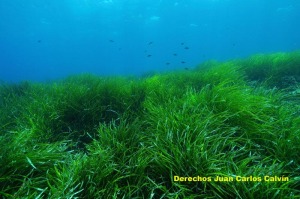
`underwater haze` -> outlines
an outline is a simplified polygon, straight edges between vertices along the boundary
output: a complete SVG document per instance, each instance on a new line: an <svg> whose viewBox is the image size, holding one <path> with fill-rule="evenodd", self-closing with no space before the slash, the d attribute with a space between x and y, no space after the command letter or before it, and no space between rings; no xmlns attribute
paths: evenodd
<svg viewBox="0 0 300 199"><path fill-rule="evenodd" d="M205 61L214 59L220 61L246 57L258 53L288 52L300 49L300 0L294 0L176 0L95 0L1 0L0 8L0 80L11 82L16 82L24 80L37 81L46 81L65 77L73 74L90 73L100 75L140 75L155 71L166 71L192 68Z"/></svg>

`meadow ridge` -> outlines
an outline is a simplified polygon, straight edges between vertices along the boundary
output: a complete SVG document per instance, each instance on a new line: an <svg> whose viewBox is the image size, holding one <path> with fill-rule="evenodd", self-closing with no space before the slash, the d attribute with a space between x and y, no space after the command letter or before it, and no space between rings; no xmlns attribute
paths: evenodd
<svg viewBox="0 0 300 199"><path fill-rule="evenodd" d="M286 53L261 54L242 59L224 62L208 61L192 69L149 74L142 77L104 77L87 74L71 76L64 79L45 83L35 83L28 81L12 84L2 82L0 86L0 198L184 198L300 198L300 51ZM220 180L214 180L217 175Z"/></svg>

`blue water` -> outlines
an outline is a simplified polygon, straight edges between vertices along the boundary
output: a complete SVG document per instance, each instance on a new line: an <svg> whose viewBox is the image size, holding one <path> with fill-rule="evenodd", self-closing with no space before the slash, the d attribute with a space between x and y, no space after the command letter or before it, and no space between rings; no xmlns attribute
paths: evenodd
<svg viewBox="0 0 300 199"><path fill-rule="evenodd" d="M13 82L22 80L45 81L64 77L72 74L89 73L100 75L139 75L147 72L173 70L185 68L191 68L204 61L214 59L220 61L245 57L258 53L268 53L282 51L286 52L300 49L300 0L194 0L69 0L0 0L0 80Z"/></svg>

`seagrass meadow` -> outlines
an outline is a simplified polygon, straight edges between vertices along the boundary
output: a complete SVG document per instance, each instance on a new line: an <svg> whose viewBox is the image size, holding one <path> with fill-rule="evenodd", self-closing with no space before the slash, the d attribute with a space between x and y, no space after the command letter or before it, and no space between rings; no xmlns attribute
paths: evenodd
<svg viewBox="0 0 300 199"><path fill-rule="evenodd" d="M159 73L141 77L100 77L87 74L68 77L62 80L45 83L22 82L14 84L1 83L0 90L0 198L184 198L300 198L300 51L294 52L257 55L244 59L222 62L210 61L188 70ZM223 180L215 181L216 177Z"/></svg>

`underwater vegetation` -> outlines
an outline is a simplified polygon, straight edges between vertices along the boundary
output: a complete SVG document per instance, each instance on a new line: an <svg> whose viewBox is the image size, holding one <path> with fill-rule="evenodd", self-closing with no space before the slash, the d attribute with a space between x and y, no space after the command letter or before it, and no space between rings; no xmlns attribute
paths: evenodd
<svg viewBox="0 0 300 199"><path fill-rule="evenodd" d="M201 64L194 69L149 75L141 78L125 77L99 77L87 74L69 77L63 80L49 83L39 83L23 82L15 84L1 83L0 88L0 198L187 198L300 198L300 52L267 54L256 55L246 59L236 60L220 63L212 61Z"/></svg>

